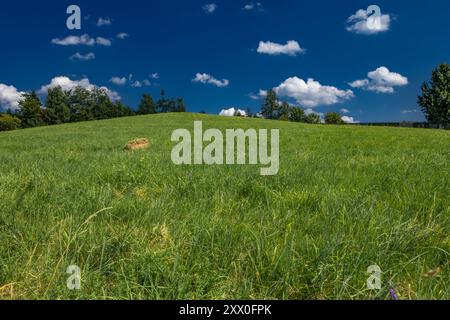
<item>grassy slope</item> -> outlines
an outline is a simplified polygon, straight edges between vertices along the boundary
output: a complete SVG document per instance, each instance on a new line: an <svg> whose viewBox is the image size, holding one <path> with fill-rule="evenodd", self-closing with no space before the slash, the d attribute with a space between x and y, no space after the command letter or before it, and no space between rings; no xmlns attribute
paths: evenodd
<svg viewBox="0 0 450 320"><path fill-rule="evenodd" d="M450 132L388 128L316 126L250 119L223 118L188 114L178 114L119 119L0 133L0 298L136 298L140 299L193 298L275 298L279 299L388 298L386 287L391 279L402 299L431 298L450 298L449 279L450 240L449 175ZM259 166L175 166L170 162L171 132L177 128L193 128L193 119L202 119L205 127L230 128L281 128L281 168L278 177L259 177ZM366 290L366 268L377 263L384 272L382 292ZM66 290L66 269L72 263L82 268L82 291L75 292ZM126 141L146 136L154 142L150 150L131 153L122 151ZM438 266L443 270L433 278L423 277L423 273ZM103 208L112 208L93 215Z"/></svg>

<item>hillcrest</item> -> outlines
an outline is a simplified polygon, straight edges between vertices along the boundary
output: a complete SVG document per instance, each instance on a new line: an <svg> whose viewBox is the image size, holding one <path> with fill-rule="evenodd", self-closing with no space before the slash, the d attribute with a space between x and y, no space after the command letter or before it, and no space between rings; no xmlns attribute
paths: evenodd
<svg viewBox="0 0 450 320"><path fill-rule="evenodd" d="M267 166L260 169L260 174L264 176L276 175L279 170L279 129L271 129L270 148L270 154L269 156L268 129L262 129L258 130L252 129L245 130L241 129L226 129L225 138L221 131L217 129L209 129L203 132L203 125L202 121L194 121L194 133L193 142L190 131L186 129L177 129L172 134L171 141L179 143L172 149L171 158L174 164L179 165L236 165L244 165L246 164ZM204 147L204 142L209 143Z"/></svg>

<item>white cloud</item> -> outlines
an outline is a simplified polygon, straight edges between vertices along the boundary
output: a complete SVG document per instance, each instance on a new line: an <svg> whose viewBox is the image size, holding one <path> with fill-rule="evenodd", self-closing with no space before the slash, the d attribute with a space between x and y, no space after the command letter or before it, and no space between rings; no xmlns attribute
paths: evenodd
<svg viewBox="0 0 450 320"><path fill-rule="evenodd" d="M236 115L238 113L242 116L246 117L247 115L246 111L240 109L236 109L232 107L232 108L227 109L223 109L219 114L221 116L232 117Z"/></svg>
<svg viewBox="0 0 450 320"><path fill-rule="evenodd" d="M357 80L350 83L349 84L351 87L356 88L361 88L365 87L369 84L369 80L368 79L364 79L362 80Z"/></svg>
<svg viewBox="0 0 450 320"><path fill-rule="evenodd" d="M304 110L305 114L306 115L315 114L320 116L321 117L325 116L324 115L324 113L317 112L315 111L311 108L308 108Z"/></svg>
<svg viewBox="0 0 450 320"><path fill-rule="evenodd" d="M131 86L137 88L143 87L142 86L142 85L141 81L135 80L132 84L131 82Z"/></svg>
<svg viewBox="0 0 450 320"><path fill-rule="evenodd" d="M111 25L112 23L110 19L111 18L104 18L100 17L97 22L97 25L98 27L107 26Z"/></svg>
<svg viewBox="0 0 450 320"><path fill-rule="evenodd" d="M99 45L107 46L111 46L112 44L111 40L101 37L97 37L96 39L96 43Z"/></svg>
<svg viewBox="0 0 450 320"><path fill-rule="evenodd" d="M359 9L354 15L350 16L347 20L347 25L346 29L350 32L354 32L358 34L363 34L368 35L375 34L388 31L390 28L391 17L387 14L382 14L378 16L377 15L368 13L367 10Z"/></svg>
<svg viewBox="0 0 450 320"><path fill-rule="evenodd" d="M53 78L49 84L42 86L38 93L43 94L47 94L48 90L59 86L65 91L69 91L77 87L81 87L90 91L95 90L93 89L98 88L104 90L111 100L116 101L121 99L120 95L117 92L113 91L106 87L102 86L97 86L90 83L89 79L85 78L78 80L72 80L68 77L64 76L59 76L54 78Z"/></svg>
<svg viewBox="0 0 450 320"><path fill-rule="evenodd" d="M268 93L268 92L269 91L260 89L258 94L260 95L258 96L265 97L266 97Z"/></svg>
<svg viewBox="0 0 450 320"><path fill-rule="evenodd" d="M76 53L70 57L70 60L77 61L85 61L94 60L96 58L95 54L91 52L83 55L78 52Z"/></svg>
<svg viewBox="0 0 450 320"><path fill-rule="evenodd" d="M404 114L412 114L421 112L420 110L416 109L405 109L407 110L402 110L401 113Z"/></svg>
<svg viewBox="0 0 450 320"><path fill-rule="evenodd" d="M93 46L96 44L98 45L111 46L111 40L100 37L95 38L97 39L92 38L87 34L85 34L81 36L68 36L64 38L56 38L51 41L54 44L64 46L73 46L80 45Z"/></svg>
<svg viewBox="0 0 450 320"><path fill-rule="evenodd" d="M159 73L153 73L149 75L151 79L159 79L160 77Z"/></svg>
<svg viewBox="0 0 450 320"><path fill-rule="evenodd" d="M346 109L347 108L343 108L339 110L341 111L340 112L344 114L346 114L350 113L350 110Z"/></svg>
<svg viewBox="0 0 450 320"><path fill-rule="evenodd" d="M284 45L268 41L267 42L261 41L260 40L259 46L257 50L258 53L272 55L279 55L284 54L292 56L296 56L297 54L304 53L306 50L300 47L299 43L296 41L292 40L290 41L289 41Z"/></svg>
<svg viewBox="0 0 450 320"><path fill-rule="evenodd" d="M110 80L110 82L116 85L122 86L126 84L128 79L125 77L112 77Z"/></svg>
<svg viewBox="0 0 450 320"><path fill-rule="evenodd" d="M95 39L91 38L89 35L85 34L81 36L69 36L65 38L59 39L61 38L56 38L52 40L52 43L58 45L66 46L73 45L86 45L91 46L95 45Z"/></svg>
<svg viewBox="0 0 450 320"><path fill-rule="evenodd" d="M352 124L357 124L361 122L356 120L352 117L346 116L342 116L341 118L345 123Z"/></svg>
<svg viewBox="0 0 450 320"><path fill-rule="evenodd" d="M242 10L251 11L255 10L260 11L264 11L264 8L261 2L255 2L257 3L251 2L247 4L242 8Z"/></svg>
<svg viewBox="0 0 450 320"><path fill-rule="evenodd" d="M211 14L217 10L218 6L217 4L213 3L209 4L204 4L202 8L205 13L210 14Z"/></svg>
<svg viewBox="0 0 450 320"><path fill-rule="evenodd" d="M404 86L408 84L408 78L403 76L398 73L392 72L386 67L383 66L378 68L374 71L368 73L368 79L358 80L349 83L350 86L354 88L361 88L365 90L372 91L380 93L393 93L395 92L394 88L397 87Z"/></svg>
<svg viewBox="0 0 450 320"><path fill-rule="evenodd" d="M288 97L293 99L301 105L306 107L311 108L321 105L332 105L354 97L352 90L341 90L335 87L322 85L313 79L309 79L305 82L304 80L297 77L290 77L273 90L281 97Z"/></svg>
<svg viewBox="0 0 450 320"><path fill-rule="evenodd" d="M384 67L381 67L375 70L376 71L369 72L368 77L374 82L378 85L383 86L393 87L396 86L404 86L408 84L408 79L400 74L399 73L391 72L388 68Z"/></svg>
<svg viewBox="0 0 450 320"><path fill-rule="evenodd" d="M195 78L192 81L194 82L206 84L210 84L219 87L227 87L229 84L229 80L225 79L221 80L219 80L210 75L205 73L201 74L202 73L197 73Z"/></svg>
<svg viewBox="0 0 450 320"><path fill-rule="evenodd" d="M354 119L353 117L352 117L345 116L341 117L342 121L346 122L345 123L353 124L362 123L359 121Z"/></svg>
<svg viewBox="0 0 450 320"><path fill-rule="evenodd" d="M10 86L3 84L0 83L0 109L6 110L10 109L13 111L17 110L19 107L19 103L22 98L23 92L18 91L14 86Z"/></svg>
<svg viewBox="0 0 450 320"><path fill-rule="evenodd" d="M133 76L131 73L128 78L124 77L112 77L109 81L114 84L119 86L123 86L129 83L131 87L138 88L140 88L144 86L151 86L151 84L150 80L146 79L142 80L143 81L137 80L133 80Z"/></svg>
<svg viewBox="0 0 450 320"><path fill-rule="evenodd" d="M130 35L127 33L123 33L125 32L121 33L120 33L116 35L117 38L123 40L129 37Z"/></svg>
<svg viewBox="0 0 450 320"><path fill-rule="evenodd" d="M265 90L260 89L258 93L256 94L253 93L249 94L249 97L254 100L258 100L266 97L267 95L267 91Z"/></svg>

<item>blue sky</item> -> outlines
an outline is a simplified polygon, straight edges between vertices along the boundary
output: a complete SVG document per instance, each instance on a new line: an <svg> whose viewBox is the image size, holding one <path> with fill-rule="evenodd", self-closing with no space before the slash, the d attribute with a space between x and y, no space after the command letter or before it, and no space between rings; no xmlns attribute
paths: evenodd
<svg viewBox="0 0 450 320"><path fill-rule="evenodd" d="M203 110L216 114L231 107L259 111L261 103L260 90L275 88L283 99L302 106L310 112L321 113L346 109L345 114L349 120L365 122L388 121L423 121L423 115L417 111L416 98L422 82L429 79L432 69L442 62L450 62L450 2L445 0L421 1L298 1L218 1L136 1L20 1L2 3L0 18L2 45L0 52L0 104L4 108L13 106L18 93L38 89L44 97L47 87L61 83L70 87L75 84L107 87L112 96L135 108L144 92L148 92L157 98L162 87L170 97L184 96L190 112ZM77 4L82 10L82 30L67 30L67 6ZM381 7L381 16L368 27L371 22L366 10L371 3Z"/></svg>

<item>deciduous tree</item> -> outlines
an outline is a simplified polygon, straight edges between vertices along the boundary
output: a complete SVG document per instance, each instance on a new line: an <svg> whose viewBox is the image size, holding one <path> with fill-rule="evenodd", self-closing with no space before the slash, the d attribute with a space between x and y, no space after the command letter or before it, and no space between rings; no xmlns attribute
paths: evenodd
<svg viewBox="0 0 450 320"><path fill-rule="evenodd" d="M344 122L341 117L339 113L335 112L330 112L325 115L325 123L328 124L343 124Z"/></svg>
<svg viewBox="0 0 450 320"><path fill-rule="evenodd" d="M442 64L432 72L432 77L430 82L424 82L422 86L422 95L418 97L418 103L421 107L429 123L438 125L443 128L448 127L450 122L450 65L447 63Z"/></svg>

